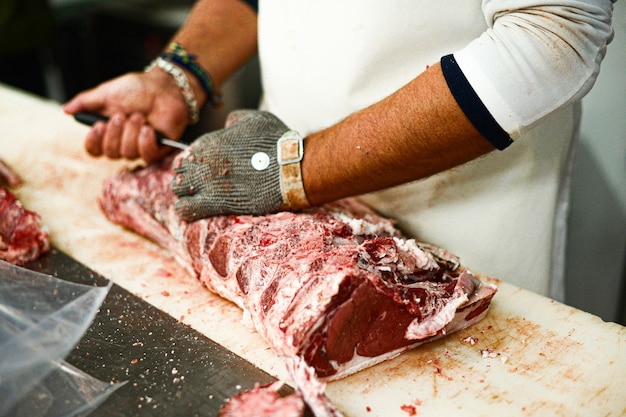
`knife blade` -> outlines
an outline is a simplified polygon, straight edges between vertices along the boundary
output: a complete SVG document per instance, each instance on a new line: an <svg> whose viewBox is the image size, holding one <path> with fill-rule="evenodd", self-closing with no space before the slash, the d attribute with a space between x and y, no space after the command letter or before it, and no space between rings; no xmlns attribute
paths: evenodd
<svg viewBox="0 0 626 417"><path fill-rule="evenodd" d="M98 121L108 122L109 119L107 117L92 113L84 112L81 112L74 114L75 120L81 123L91 126ZM183 150L187 149L190 145L167 138L163 135L157 131L156 133L157 141L159 144Z"/></svg>
<svg viewBox="0 0 626 417"><path fill-rule="evenodd" d="M255 383L266 385L277 379L204 335L114 283L111 288L92 324L66 359L69 363L101 381L128 381L126 385L116 391L94 411L90 413L89 417L151 417L155 415L174 416L216 416L227 399L243 391L252 389ZM73 282L90 285L104 286L110 283L108 279L59 249L53 246L50 251L39 258L26 264L25 268ZM292 386L284 385L279 392L283 396L294 392Z"/></svg>

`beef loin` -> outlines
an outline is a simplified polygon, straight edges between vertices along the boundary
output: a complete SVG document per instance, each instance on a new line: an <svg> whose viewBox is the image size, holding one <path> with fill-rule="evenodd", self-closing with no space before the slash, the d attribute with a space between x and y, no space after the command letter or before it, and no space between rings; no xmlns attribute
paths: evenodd
<svg viewBox="0 0 626 417"><path fill-rule="evenodd" d="M181 220L174 210L175 196L169 188L173 175L170 158L161 163L119 174L106 181L101 202L102 210L110 220L133 230L165 247L195 276L211 290L241 307L246 318L278 354L287 357L299 356L314 369L318 377L328 380L337 379L395 356L421 344L472 325L483 318L497 289L494 285L481 282L452 255L444 250L404 237L391 220L382 217L354 199L346 199L298 213L284 212L262 216L219 216L188 223Z"/></svg>

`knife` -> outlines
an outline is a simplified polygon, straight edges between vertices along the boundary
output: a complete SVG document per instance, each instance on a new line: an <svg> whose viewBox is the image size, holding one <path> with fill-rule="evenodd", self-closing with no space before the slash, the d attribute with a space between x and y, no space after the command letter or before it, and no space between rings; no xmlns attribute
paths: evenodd
<svg viewBox="0 0 626 417"><path fill-rule="evenodd" d="M155 415L174 416L200 415L205 416L216 416L227 399L243 391L253 389L255 382L264 385L277 381L274 377L204 335L114 283L99 310L92 324L66 359L68 363L102 381L128 381L126 385L117 390L95 410L89 413L89 417L151 417ZM50 251L39 258L26 264L26 268L72 282L102 287L111 281L56 247L51 247ZM291 386L284 385L278 393L283 396L294 392ZM52 398L54 406L65 398ZM37 404L45 404L47 397Z"/></svg>
<svg viewBox="0 0 626 417"><path fill-rule="evenodd" d="M81 112L74 114L75 120L84 124L91 126L98 121L108 122L109 119L107 117L92 113L84 112ZM159 144L183 150L187 149L189 145L184 143L169 139L164 136L160 133L156 132L157 141Z"/></svg>

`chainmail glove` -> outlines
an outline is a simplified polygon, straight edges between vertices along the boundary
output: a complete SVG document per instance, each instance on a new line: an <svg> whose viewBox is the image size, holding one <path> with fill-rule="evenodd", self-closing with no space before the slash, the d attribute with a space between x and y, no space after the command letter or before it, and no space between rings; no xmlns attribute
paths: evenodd
<svg viewBox="0 0 626 417"><path fill-rule="evenodd" d="M222 214L250 214L259 215L284 210L298 210L309 206L303 187L300 164L303 154L303 143L299 133L290 130L273 114L260 111L242 110L231 113L228 118L231 123L226 128L206 134L196 140L174 160L173 166L175 174L171 184L173 192L179 197L175 209L184 220L189 221Z"/></svg>

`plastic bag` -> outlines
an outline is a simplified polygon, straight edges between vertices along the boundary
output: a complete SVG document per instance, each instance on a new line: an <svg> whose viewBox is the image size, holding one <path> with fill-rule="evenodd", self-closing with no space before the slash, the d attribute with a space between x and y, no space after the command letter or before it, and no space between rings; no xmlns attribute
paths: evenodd
<svg viewBox="0 0 626 417"><path fill-rule="evenodd" d="M111 286L97 287L73 283L35 272L0 261L0 416L54 417L87 415L122 384L111 384L100 381L71 366L63 360L78 342L91 323Z"/></svg>

